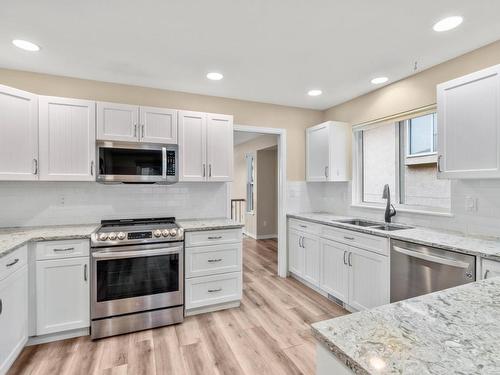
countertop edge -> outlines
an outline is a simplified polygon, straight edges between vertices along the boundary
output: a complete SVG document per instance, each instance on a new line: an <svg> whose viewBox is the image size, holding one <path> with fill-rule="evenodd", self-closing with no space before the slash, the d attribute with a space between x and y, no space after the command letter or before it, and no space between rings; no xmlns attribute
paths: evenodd
<svg viewBox="0 0 500 375"><path fill-rule="evenodd" d="M317 219L313 219L309 217L298 214L287 214L287 217L329 226L377 236L391 239L411 242L426 246L429 246L438 248L481 257L484 258L500 261L500 255L490 254L477 250L476 251L472 250L435 242L416 239L410 236L405 236L404 233L398 234L393 232L389 233L382 233L377 230L371 229L367 229L367 227L358 227L338 222L333 222ZM421 230L426 228L417 228ZM403 229L407 231L412 229Z"/></svg>

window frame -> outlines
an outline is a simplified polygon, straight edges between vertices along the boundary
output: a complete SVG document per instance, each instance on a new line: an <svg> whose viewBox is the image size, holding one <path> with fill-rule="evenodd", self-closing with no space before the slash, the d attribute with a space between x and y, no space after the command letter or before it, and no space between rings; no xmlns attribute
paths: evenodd
<svg viewBox="0 0 500 375"><path fill-rule="evenodd" d="M401 123L406 124L409 119L436 112L435 108L424 113L411 113L405 118L396 118L385 121L379 121L353 127L352 149L353 171L351 207L367 208L385 210L386 203L368 202L364 202L364 170L363 162L364 158L363 149L363 132L377 127L391 124L396 127L395 136L395 191L390 195L397 198L390 202L395 206L398 211L421 214L452 217L451 210L451 206L446 208L427 206L420 206L401 203L401 194L404 193L404 179L401 178L402 172L402 168L406 165L402 161L407 157L423 157L433 155L437 153L437 143L436 146L436 152L409 156L401 146L400 141L405 142L406 150L408 150L408 132L406 126Z"/></svg>
<svg viewBox="0 0 500 375"><path fill-rule="evenodd" d="M415 115L409 118L399 121L400 124L403 123L404 131L404 135L406 146L406 158L415 158L428 156L437 155L437 142L434 141L434 127L437 120L437 112L432 112L420 115ZM428 115L433 114L433 124L432 131L430 136L431 152L410 153L411 148L410 129L411 125L411 121L413 118L422 117Z"/></svg>

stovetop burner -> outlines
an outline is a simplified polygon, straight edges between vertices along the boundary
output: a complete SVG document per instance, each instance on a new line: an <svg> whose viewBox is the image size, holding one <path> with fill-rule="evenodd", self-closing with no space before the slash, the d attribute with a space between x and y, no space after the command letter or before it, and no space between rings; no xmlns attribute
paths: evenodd
<svg viewBox="0 0 500 375"><path fill-rule="evenodd" d="M132 245L164 242L183 241L183 230L175 223L175 217L166 217L162 218L149 218L127 219L101 220L101 227L91 236L91 247L102 247Z"/></svg>

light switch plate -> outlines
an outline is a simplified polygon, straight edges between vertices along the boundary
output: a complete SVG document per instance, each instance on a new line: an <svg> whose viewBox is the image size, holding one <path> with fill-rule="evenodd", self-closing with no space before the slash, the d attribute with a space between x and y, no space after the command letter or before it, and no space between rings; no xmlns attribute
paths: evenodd
<svg viewBox="0 0 500 375"><path fill-rule="evenodd" d="M476 198L468 196L465 199L465 208L466 212L477 212L477 198Z"/></svg>

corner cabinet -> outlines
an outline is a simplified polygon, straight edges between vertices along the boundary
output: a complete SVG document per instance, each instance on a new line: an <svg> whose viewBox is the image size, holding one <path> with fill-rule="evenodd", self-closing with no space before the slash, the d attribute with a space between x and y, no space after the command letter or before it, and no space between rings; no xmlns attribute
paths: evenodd
<svg viewBox="0 0 500 375"><path fill-rule="evenodd" d="M39 154L40 158L39 165L40 180L51 181L95 181L95 102L76 99L40 96L39 101Z"/></svg>
<svg viewBox="0 0 500 375"><path fill-rule="evenodd" d="M97 102L97 140L117 141L142 142L165 144L177 144L177 110L163 108L138 106L115 103Z"/></svg>
<svg viewBox="0 0 500 375"><path fill-rule="evenodd" d="M0 180L38 180L38 174L37 168L38 159L38 97L31 93L0 85Z"/></svg>
<svg viewBox="0 0 500 375"><path fill-rule="evenodd" d="M228 115L221 115L187 111L179 111L178 115L179 153L179 179L182 181L214 181L227 182L232 180L233 160L233 117Z"/></svg>
<svg viewBox="0 0 500 375"><path fill-rule="evenodd" d="M351 148L352 130L350 125L342 122L329 121L306 129L306 180L311 182L328 181L349 181L351 178Z"/></svg>
<svg viewBox="0 0 500 375"><path fill-rule="evenodd" d="M500 64L438 85L437 90L438 146L438 177L443 178L456 179L479 178L500 178Z"/></svg>

